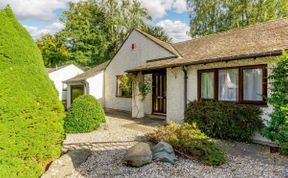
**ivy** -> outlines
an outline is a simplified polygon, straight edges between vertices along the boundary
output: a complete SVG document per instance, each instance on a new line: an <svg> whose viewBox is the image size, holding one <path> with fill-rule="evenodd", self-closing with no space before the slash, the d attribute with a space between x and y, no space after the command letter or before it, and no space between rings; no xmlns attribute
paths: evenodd
<svg viewBox="0 0 288 178"><path fill-rule="evenodd" d="M274 108L274 109L270 116L271 116L271 120L266 128L264 128L263 134L268 138L277 143L280 147L280 153L288 155L288 53L284 53L280 58L279 62L273 67L272 73L269 78L272 82L271 83L271 95L269 99L268 97L268 101Z"/></svg>
<svg viewBox="0 0 288 178"><path fill-rule="evenodd" d="M139 91L142 96L142 102L145 98L150 92L152 88L151 87L151 79L145 78L147 79L143 79L145 80L139 83Z"/></svg>

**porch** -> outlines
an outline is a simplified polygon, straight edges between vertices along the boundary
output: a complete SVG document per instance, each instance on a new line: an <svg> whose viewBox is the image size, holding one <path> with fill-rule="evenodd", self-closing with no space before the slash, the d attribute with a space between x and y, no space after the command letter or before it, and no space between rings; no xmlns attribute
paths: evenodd
<svg viewBox="0 0 288 178"><path fill-rule="evenodd" d="M167 109L167 80L166 69L161 70L153 71L143 73L141 72L137 73L133 73L132 86L132 110L131 108L133 118L142 118L146 117L162 119L166 119Z"/></svg>

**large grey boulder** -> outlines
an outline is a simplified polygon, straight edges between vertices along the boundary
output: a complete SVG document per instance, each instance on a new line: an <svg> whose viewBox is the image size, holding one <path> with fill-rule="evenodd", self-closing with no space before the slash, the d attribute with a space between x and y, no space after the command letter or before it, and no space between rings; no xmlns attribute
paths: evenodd
<svg viewBox="0 0 288 178"><path fill-rule="evenodd" d="M153 160L157 161L166 162L173 164L175 164L175 161L177 161L177 159L174 152L173 147L169 144L165 142L160 142L152 148L152 150Z"/></svg>
<svg viewBox="0 0 288 178"><path fill-rule="evenodd" d="M42 178L63 178L72 174L73 169L77 168L78 167L84 162L85 162L90 155L91 155L91 151L86 149L82 149L78 150L73 150L63 155L58 159L52 162L52 163L49 168L41 177Z"/></svg>
<svg viewBox="0 0 288 178"><path fill-rule="evenodd" d="M152 153L149 144L141 142L139 143L138 143L132 147L128 149L126 154L123 160L125 164L135 167L140 167L144 165L148 164L152 162Z"/></svg>

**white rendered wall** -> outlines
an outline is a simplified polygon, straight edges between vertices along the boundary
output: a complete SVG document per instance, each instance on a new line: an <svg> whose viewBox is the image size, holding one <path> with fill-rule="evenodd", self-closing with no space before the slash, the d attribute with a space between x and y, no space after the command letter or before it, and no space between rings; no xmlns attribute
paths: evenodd
<svg viewBox="0 0 288 178"><path fill-rule="evenodd" d="M92 77L87 79L88 86L87 93L93 96L102 103L103 106L104 102L104 71L101 71L96 74L96 75Z"/></svg>
<svg viewBox="0 0 288 178"><path fill-rule="evenodd" d="M71 78L75 77L75 76L80 74L84 72L83 70L72 64L53 72L49 73L48 74L50 79L53 81L56 88L58 92L59 100L63 100L63 97L66 97L64 96L62 96L63 84L62 82Z"/></svg>
<svg viewBox="0 0 288 178"><path fill-rule="evenodd" d="M121 48L108 66L105 71L105 107L108 108L116 109L120 110L131 111L131 98L126 98L116 97L116 76L124 74L126 70L131 69L142 64L146 63L147 60L172 56L170 53L155 43L138 32L137 31L133 31L128 38L125 43ZM136 48L133 50L131 47L132 43L136 44ZM148 95L147 99L151 97Z"/></svg>
<svg viewBox="0 0 288 178"><path fill-rule="evenodd" d="M183 124L184 118L184 109L185 111L184 104L184 74L180 67L172 69L167 69L167 121L176 121ZM197 72L198 70L207 69L228 67L243 66L250 65L267 64L268 68L268 75L271 74L271 68L274 62L275 62L275 58L257 58L256 60L252 59L227 62L220 62L211 64L201 65L194 65L187 68L188 75L187 86L187 98L188 102L198 100L198 83ZM269 104L268 107L262 107L263 113L262 118L265 123L270 120L269 114L271 113L273 109ZM267 142L267 140L260 135L256 134L253 140ZM270 85L268 80L268 96L270 96Z"/></svg>
<svg viewBox="0 0 288 178"><path fill-rule="evenodd" d="M172 68L167 69L167 113L166 118L167 116L167 122L171 122L172 121L180 123L183 123L184 119L184 73L180 67L176 68L170 69Z"/></svg>

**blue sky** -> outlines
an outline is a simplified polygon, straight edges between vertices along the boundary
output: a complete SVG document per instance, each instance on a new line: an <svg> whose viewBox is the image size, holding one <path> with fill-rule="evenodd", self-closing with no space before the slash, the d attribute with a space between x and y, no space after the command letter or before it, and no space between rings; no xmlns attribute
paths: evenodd
<svg viewBox="0 0 288 178"><path fill-rule="evenodd" d="M42 35L48 33L54 33L62 29L65 26L58 20L64 10L68 8L68 3L72 1L72 2L76 2L80 0L0 0L0 8L4 7L8 4L10 4L14 12L19 20L30 33L33 38L36 39ZM139 0L153 18L152 24L160 26L171 36L174 42L186 40L191 38L186 34L189 30L189 14L186 7L186 0Z"/></svg>

